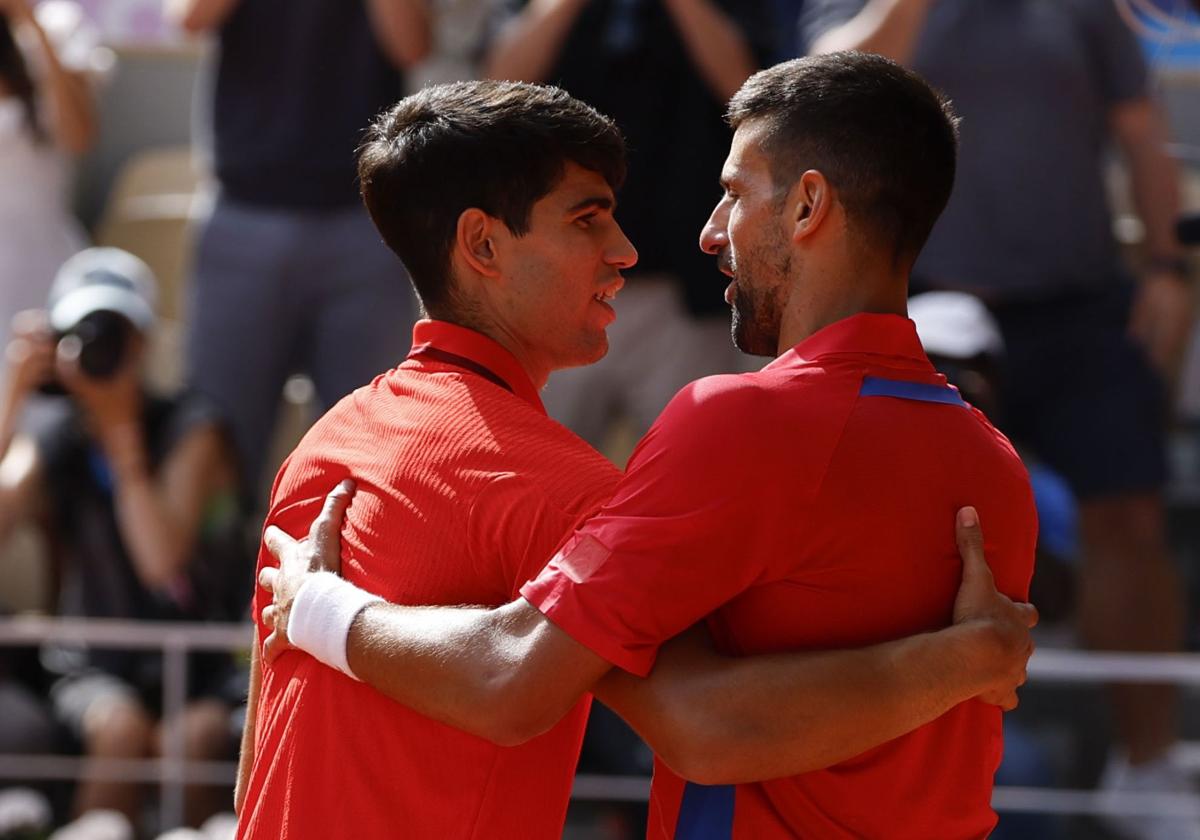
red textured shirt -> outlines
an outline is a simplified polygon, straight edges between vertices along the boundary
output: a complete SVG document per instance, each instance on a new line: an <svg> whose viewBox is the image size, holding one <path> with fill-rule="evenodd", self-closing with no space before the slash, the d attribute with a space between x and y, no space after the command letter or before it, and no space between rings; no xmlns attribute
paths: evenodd
<svg viewBox="0 0 1200 840"><path fill-rule="evenodd" d="M527 375L513 356L485 336L446 323L422 321L414 327L414 349L406 362L341 401L307 433L276 478L268 520L294 535L303 536L329 490L348 475L358 483L342 535L343 572L349 580L393 602L405 604L501 604L510 601L579 523L608 499L620 475L612 465L565 428L548 418ZM287 653L264 671L256 722L255 755L238 837L275 838L560 838L590 697L580 702L555 728L524 745L506 749L421 716L304 654ZM270 596L259 588L253 605L256 622ZM259 566L270 559L263 549Z"/></svg>
<svg viewBox="0 0 1200 840"><path fill-rule="evenodd" d="M681 390L640 444L612 501L575 535L523 594L552 621L607 660L638 675L650 671L658 645L705 617L719 648L732 655L863 646L947 626L962 571L954 534L955 511L967 503L978 507L998 587L1011 597L1025 598L1032 570L1037 521L1026 471L1007 440L950 388L925 358L912 323L897 316L859 315L826 327L756 373L703 379ZM686 783L659 763L653 784L649 837L682 840L786 838L983 839L996 822L989 798L1002 747L1000 710L971 700L924 727L829 769L760 784L709 787Z"/></svg>

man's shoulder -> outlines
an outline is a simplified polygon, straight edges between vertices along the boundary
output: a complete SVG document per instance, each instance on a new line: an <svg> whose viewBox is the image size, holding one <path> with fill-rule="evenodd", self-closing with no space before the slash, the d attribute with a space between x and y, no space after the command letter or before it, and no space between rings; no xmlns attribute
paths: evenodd
<svg viewBox="0 0 1200 840"><path fill-rule="evenodd" d="M851 409L858 388L860 376L857 371L837 372L826 367L804 364L780 368L771 366L757 372L711 376L694 381L679 392L668 407L672 422L690 424L697 421L724 426L731 424L761 428L765 432L780 430L778 423L822 423L843 415Z"/></svg>

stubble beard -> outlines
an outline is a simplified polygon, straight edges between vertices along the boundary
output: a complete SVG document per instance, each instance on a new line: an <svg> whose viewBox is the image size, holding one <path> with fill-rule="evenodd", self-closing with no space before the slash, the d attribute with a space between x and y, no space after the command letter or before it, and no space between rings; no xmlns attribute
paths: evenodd
<svg viewBox="0 0 1200 840"><path fill-rule="evenodd" d="M778 282L766 288L751 278L758 273L749 266L768 266L769 262L763 259L765 248L753 252L745 262L745 267L739 271L734 267L735 286L734 291L731 330L733 342L740 351L753 356L774 357L778 354L783 312L781 290L790 274L791 260L786 251L777 252L776 263L767 273L773 273Z"/></svg>

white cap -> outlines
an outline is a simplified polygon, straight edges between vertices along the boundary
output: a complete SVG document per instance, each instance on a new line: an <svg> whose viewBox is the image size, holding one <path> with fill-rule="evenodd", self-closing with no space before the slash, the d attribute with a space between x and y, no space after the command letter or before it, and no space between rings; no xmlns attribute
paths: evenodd
<svg viewBox="0 0 1200 840"><path fill-rule="evenodd" d="M106 247L85 249L69 258L58 271L51 290L48 307L51 328L59 332L68 332L87 316L97 311L111 311L123 316L143 333L155 324L156 282L152 271L141 259L121 249Z"/></svg>
<svg viewBox="0 0 1200 840"><path fill-rule="evenodd" d="M920 294L908 299L908 317L915 323L918 335L927 354L955 359L969 359L983 354L998 356L1004 353L1004 342L997 322L981 300L964 292L938 291Z"/></svg>

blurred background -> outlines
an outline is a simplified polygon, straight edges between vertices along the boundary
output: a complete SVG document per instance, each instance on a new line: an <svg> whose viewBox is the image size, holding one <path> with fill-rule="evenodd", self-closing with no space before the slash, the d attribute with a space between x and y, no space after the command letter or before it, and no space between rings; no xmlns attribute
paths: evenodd
<svg viewBox="0 0 1200 840"><path fill-rule="evenodd" d="M820 49L875 48L923 72L963 113L963 162L953 200L914 276L913 320L938 367L1018 445L1035 479L1042 533L1033 597L1042 612L1038 654L1019 709L1006 718L1006 755L995 800L1002 838L1200 838L1200 350L1194 304L1200 242L1200 10L1185 0L424 0L415 18L389 17L387 0L0 0L0 344L0 725L0 838L232 837L229 808L245 684L244 622L261 519L276 468L323 408L403 358L417 311L401 266L383 247L358 203L352 158L359 133L373 114L426 83L485 76L556 82L616 118L631 142L631 171L618 216L642 256L619 300L609 357L595 367L555 375L544 395L550 412L620 464L673 392L695 377L758 366L732 349L716 266L695 245L729 141L721 106L752 70ZM596 705L565 836L582 839L642 837L651 754L619 719ZM680 23L688 6L710 11L738 50L719 56ZM878 38L872 22L900 8L912 22L899 43ZM73 369L55 369L56 345L78 342Z"/></svg>

